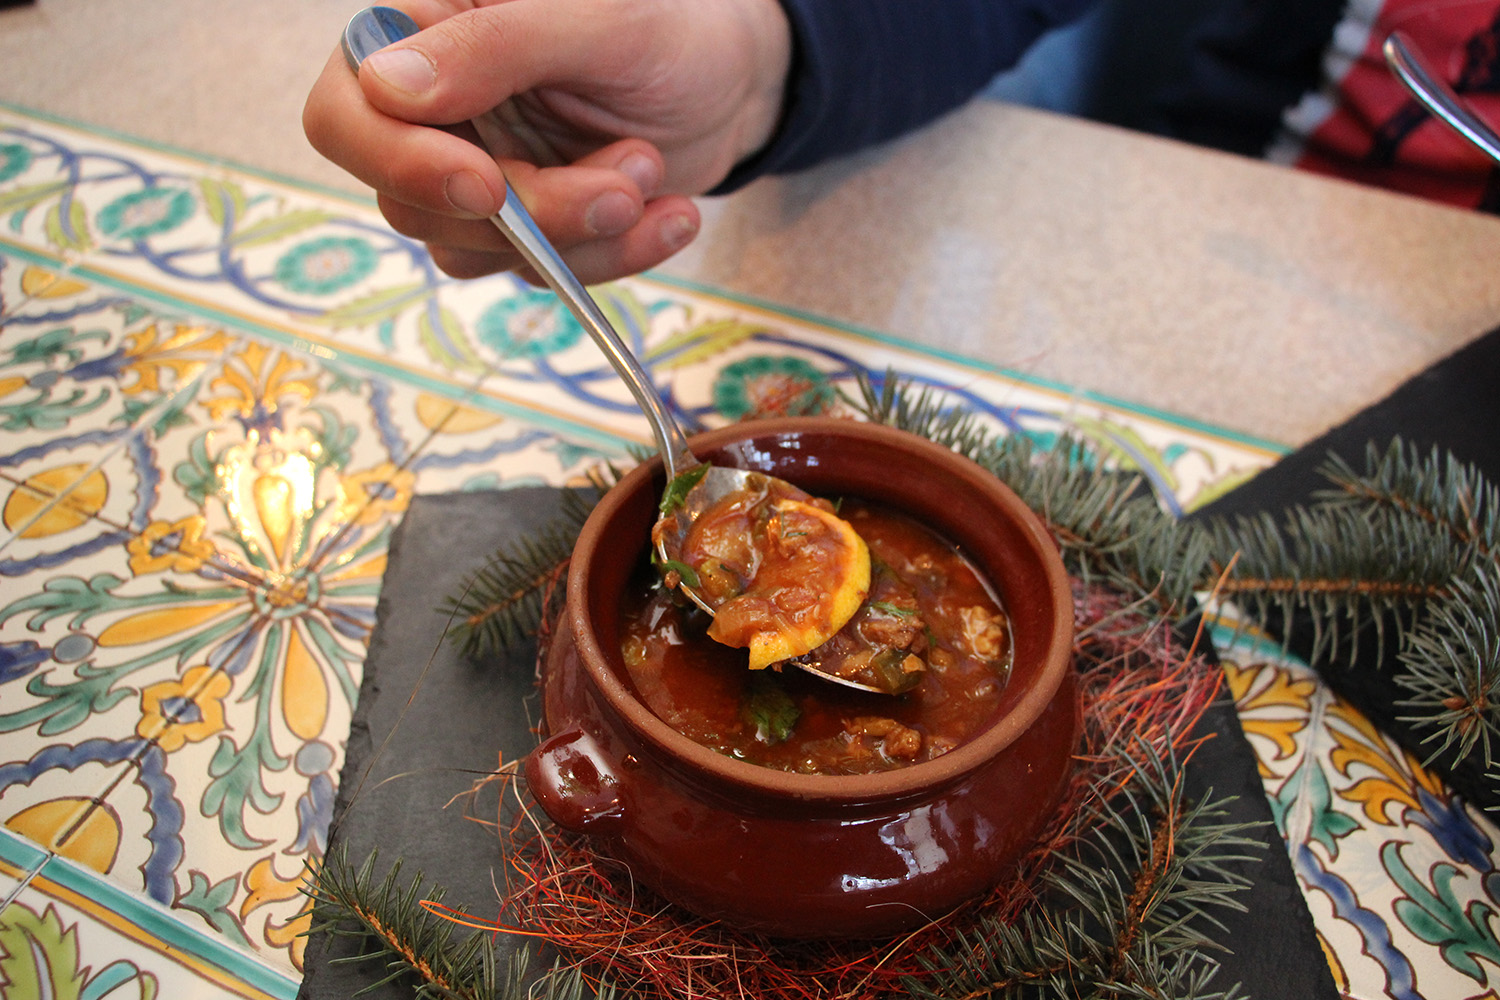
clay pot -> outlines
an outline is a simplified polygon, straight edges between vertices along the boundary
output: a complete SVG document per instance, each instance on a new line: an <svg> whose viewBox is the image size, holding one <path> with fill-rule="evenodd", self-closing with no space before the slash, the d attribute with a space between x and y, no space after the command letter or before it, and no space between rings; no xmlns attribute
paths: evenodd
<svg viewBox="0 0 1500 1000"><path fill-rule="evenodd" d="M700 435L691 442L696 455L719 464L764 470L819 496L860 496L903 511L952 540L989 577L1010 617L1015 642L1013 671L994 722L966 744L934 760L879 774L838 776L786 773L731 759L691 741L659 720L633 695L620 654L619 596L645 552L664 478L658 461L634 470L601 500L581 532L571 562L565 615L546 663L544 707L548 738L526 761L526 775L537 802L558 825L596 838L599 849L628 863L634 878L695 913L777 937L869 937L895 933L934 918L1000 883L1053 815L1077 744L1079 713L1070 662L1073 620L1069 582L1054 543L1039 520L1010 490L969 460L913 435L870 424L824 417L751 422Z"/></svg>

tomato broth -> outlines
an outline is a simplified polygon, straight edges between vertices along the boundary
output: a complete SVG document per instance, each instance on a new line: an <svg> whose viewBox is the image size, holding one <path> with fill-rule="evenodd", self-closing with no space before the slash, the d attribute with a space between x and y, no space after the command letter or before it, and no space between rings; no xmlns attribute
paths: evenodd
<svg viewBox="0 0 1500 1000"><path fill-rule="evenodd" d="M994 719L1009 674L1012 646L1008 622L990 585L951 544L909 517L879 505L849 500L839 510L869 546L873 581L867 602L838 635L805 657L820 664L877 658L910 675L910 689L898 695L863 692L814 677L785 663L750 671L746 651L709 639L710 616L675 596L648 567L639 572L622 601L622 655L635 693L654 714L691 739L720 753L762 766L801 773L856 774L886 771L932 759L971 739Z"/></svg>

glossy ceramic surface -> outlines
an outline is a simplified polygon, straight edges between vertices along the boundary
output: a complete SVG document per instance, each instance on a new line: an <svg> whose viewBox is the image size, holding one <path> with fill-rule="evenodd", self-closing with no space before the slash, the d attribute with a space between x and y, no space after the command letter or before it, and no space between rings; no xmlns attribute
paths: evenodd
<svg viewBox="0 0 1500 1000"><path fill-rule="evenodd" d="M897 430L844 420L794 419L751 423L694 438L695 451L716 462L773 473L817 495L874 499L909 514L955 543L993 584L1011 621L1015 645L1013 670L995 720L972 740L935 760L880 774L848 776L794 774L751 765L708 750L672 730L633 697L620 658L619 596L643 554L663 480L658 465L643 466L627 477L601 502L583 529L570 569L566 640L556 644L548 663L546 709L550 738L527 762L531 791L559 823L596 835L609 851L629 861L635 877L701 914L785 936L862 936L895 932L936 916L996 884L1049 818L1076 744L1078 709L1070 668L1073 616L1070 586L1055 545L1037 517L990 474L950 451Z"/></svg>

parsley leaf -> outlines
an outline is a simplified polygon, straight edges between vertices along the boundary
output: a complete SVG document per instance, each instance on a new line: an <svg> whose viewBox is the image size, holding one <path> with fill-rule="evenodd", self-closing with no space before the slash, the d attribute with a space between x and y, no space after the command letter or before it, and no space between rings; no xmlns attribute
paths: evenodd
<svg viewBox="0 0 1500 1000"><path fill-rule="evenodd" d="M702 463L681 473L670 482L664 492L659 508L663 514L668 514L682 506L688 493L704 478L710 468L709 463Z"/></svg>

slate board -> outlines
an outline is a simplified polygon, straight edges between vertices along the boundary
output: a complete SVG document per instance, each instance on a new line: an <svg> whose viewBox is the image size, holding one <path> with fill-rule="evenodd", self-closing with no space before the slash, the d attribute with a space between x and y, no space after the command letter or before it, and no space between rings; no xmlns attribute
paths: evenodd
<svg viewBox="0 0 1500 1000"><path fill-rule="evenodd" d="M444 804L471 786L474 776L458 769L494 767L498 752L513 760L533 745L536 708L530 651L518 653L509 663L474 665L440 639L446 620L434 610L487 555L521 533L534 532L554 519L558 493L544 488L415 498L394 539L341 782L330 849L346 847L357 862L378 845L381 871L398 856L404 857L403 878L419 870L449 890L448 902L491 917L496 909L491 877L501 863L494 836ZM1219 938L1231 949L1215 982L1222 988L1239 981L1251 998L1334 998L1338 996L1266 801L1254 759L1231 705L1221 702L1206 715L1203 724L1219 734L1197 753L1186 777L1194 796L1211 787L1218 796L1235 796L1233 819L1256 823L1266 848L1260 862L1240 866L1254 887L1237 897L1248 911L1216 913L1227 929ZM386 974L376 962L338 964L333 959L354 953L350 942L314 936L307 951L305 980L299 996L308 1000L343 1000ZM396 981L364 995L375 999L411 997L411 986ZM413 690L418 691L403 720L365 778L374 751L392 728ZM480 805L493 816L493 794ZM348 801L363 781L357 802Z"/></svg>
<svg viewBox="0 0 1500 1000"><path fill-rule="evenodd" d="M1426 453L1435 446L1480 469L1492 484L1500 481L1500 332L1497 328L1408 381L1384 399L1279 461L1276 465L1192 516L1202 518L1281 511L1312 501L1315 493L1330 486L1318 471L1333 453L1340 456L1356 471L1364 470L1366 449L1372 442L1382 451L1397 436ZM1405 695L1394 682L1391 666L1395 663L1389 644L1382 660L1373 642L1366 642L1358 661L1320 669L1329 686L1420 759L1427 759L1433 747L1421 745L1422 734L1402 719L1398 704ZM1450 753L1434 758L1430 766L1470 803L1485 809L1500 806L1500 788L1485 778L1479 754L1457 762ZM1305 657L1311 645L1311 632L1305 622L1292 623L1292 650Z"/></svg>

